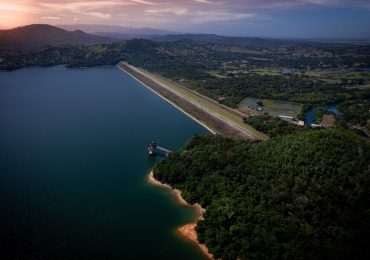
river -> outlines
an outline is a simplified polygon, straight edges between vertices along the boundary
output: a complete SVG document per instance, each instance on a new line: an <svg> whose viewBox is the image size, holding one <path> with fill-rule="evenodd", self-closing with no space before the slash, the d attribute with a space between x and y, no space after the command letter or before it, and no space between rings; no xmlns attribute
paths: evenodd
<svg viewBox="0 0 370 260"><path fill-rule="evenodd" d="M176 109L116 67L101 67L71 70L58 66L46 68L28 68L0 74L0 258L41 259L204 259L195 246L176 235L175 229L193 219L195 213L192 209L178 205L170 193L149 185L145 180L149 171L160 158L149 158L145 149L148 141L155 140L159 145L172 150L179 149L193 134L206 134L207 130Z"/></svg>

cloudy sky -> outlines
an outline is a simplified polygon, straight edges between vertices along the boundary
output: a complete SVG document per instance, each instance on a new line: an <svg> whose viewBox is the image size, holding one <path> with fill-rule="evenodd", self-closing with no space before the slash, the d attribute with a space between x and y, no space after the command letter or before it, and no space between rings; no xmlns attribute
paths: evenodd
<svg viewBox="0 0 370 260"><path fill-rule="evenodd" d="M370 0L217 0L89 0L0 0L0 28L4 29L33 23L64 24L100 24L142 27L151 27L180 32L213 33L228 35L241 35L298 38L370 38Z"/></svg>

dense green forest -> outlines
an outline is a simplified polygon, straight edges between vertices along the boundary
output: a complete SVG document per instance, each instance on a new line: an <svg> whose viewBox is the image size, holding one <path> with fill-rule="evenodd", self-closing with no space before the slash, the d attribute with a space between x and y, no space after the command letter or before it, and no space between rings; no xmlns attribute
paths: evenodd
<svg viewBox="0 0 370 260"><path fill-rule="evenodd" d="M264 133L271 137L281 136L294 133L302 132L308 130L309 128L304 126L300 126L289 123L286 121L284 121L277 117L273 117L265 114L265 115L251 117L247 117L243 120L248 124L249 124L259 131Z"/></svg>
<svg viewBox="0 0 370 260"><path fill-rule="evenodd" d="M323 108L318 107L320 108L316 108L314 112L314 120L313 120L315 124L320 124L324 115L327 114L332 114L331 112Z"/></svg>
<svg viewBox="0 0 370 260"><path fill-rule="evenodd" d="M184 198L191 203L199 202L206 208L205 219L197 223L200 242L205 243L216 258L231 259L370 259L370 174L369 170L370 152L370 145L368 141L347 131L335 129L317 130L310 130L285 136L272 138L264 143L254 143L217 136L194 137L179 151L172 154L157 165L154 171L155 178L183 191Z"/></svg>
<svg viewBox="0 0 370 260"><path fill-rule="evenodd" d="M363 127L369 131L370 131L370 100L348 100L341 103L340 103L338 108L341 113L343 113L344 118L348 124Z"/></svg>

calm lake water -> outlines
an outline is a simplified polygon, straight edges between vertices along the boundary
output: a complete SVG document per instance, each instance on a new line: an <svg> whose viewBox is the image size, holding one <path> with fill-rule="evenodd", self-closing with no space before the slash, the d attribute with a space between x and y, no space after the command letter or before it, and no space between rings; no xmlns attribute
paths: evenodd
<svg viewBox="0 0 370 260"><path fill-rule="evenodd" d="M306 125L310 125L314 123L314 114L316 107L309 109L306 113L305 124ZM337 104L328 104L326 105L317 107L318 108L322 108L330 112L334 113L336 117L340 116L340 114L337 108Z"/></svg>
<svg viewBox="0 0 370 260"><path fill-rule="evenodd" d="M149 185L146 181L146 175L158 160L147 156L146 145L149 140L156 140L160 146L175 150L183 145L188 138L195 134L207 134L206 130L144 87L139 83L115 67L103 67L78 70L68 70L63 67L29 68L0 74L0 259L202 259L200 252L191 244L176 235L175 230L179 225L189 222L194 216L193 210L178 205L168 192Z"/></svg>

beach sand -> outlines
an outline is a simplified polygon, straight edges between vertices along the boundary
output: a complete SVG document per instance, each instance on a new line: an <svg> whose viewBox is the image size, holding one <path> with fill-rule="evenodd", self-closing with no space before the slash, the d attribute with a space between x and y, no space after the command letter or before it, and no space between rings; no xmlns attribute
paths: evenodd
<svg viewBox="0 0 370 260"><path fill-rule="evenodd" d="M154 178L153 171L151 171L148 176L148 182L151 184L161 188L167 189L173 193L178 203L182 205L191 207L195 209L197 214L194 222L186 224L178 228L177 227L177 231L181 236L195 244L208 259L214 259L213 255L209 253L208 248L203 244L199 243L198 239L198 235L196 231L197 221L203 219L203 215L205 211L205 209L201 207L198 203L191 205L184 200L181 194L181 191L177 189L173 189L170 185L166 184L160 182Z"/></svg>

